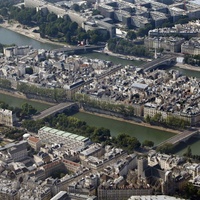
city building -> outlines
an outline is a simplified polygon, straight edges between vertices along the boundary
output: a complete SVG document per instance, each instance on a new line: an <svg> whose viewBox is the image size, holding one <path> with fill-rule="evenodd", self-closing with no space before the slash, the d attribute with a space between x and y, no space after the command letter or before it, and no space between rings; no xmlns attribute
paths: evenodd
<svg viewBox="0 0 200 200"><path fill-rule="evenodd" d="M198 37L194 37L192 38L188 41L185 41L181 46L181 53L186 54L195 55L199 55L200 53L200 38Z"/></svg>
<svg viewBox="0 0 200 200"><path fill-rule="evenodd" d="M25 46L18 46L20 47L16 46L8 47L4 47L3 52L6 57L19 56L27 55L30 51L32 48L32 46L28 46L29 45Z"/></svg>
<svg viewBox="0 0 200 200"><path fill-rule="evenodd" d="M37 184L33 189L27 187L23 187L19 189L18 194L18 199L23 200L28 200L26 199L33 200L37 200L35 199L42 200L49 200L51 197L51 191L49 187L48 189L48 187Z"/></svg>
<svg viewBox="0 0 200 200"><path fill-rule="evenodd" d="M0 109L0 124L8 126L13 126L13 125L16 121L16 116L13 112L13 111L5 109Z"/></svg>
<svg viewBox="0 0 200 200"><path fill-rule="evenodd" d="M175 53L176 52L181 52L181 46L184 42L185 40L184 38L176 37L146 37L144 40L144 42L145 46L151 49L163 49L163 50Z"/></svg>
<svg viewBox="0 0 200 200"><path fill-rule="evenodd" d="M17 193L17 184L14 180L14 182L10 180L2 179L1 177L0 182L0 199L13 200L18 200Z"/></svg>
<svg viewBox="0 0 200 200"><path fill-rule="evenodd" d="M163 199L170 200L182 200L182 198L172 197L174 196L162 195L140 195L138 196L137 194L136 196L132 196L127 200L144 200L148 199L153 200L165 200Z"/></svg>
<svg viewBox="0 0 200 200"><path fill-rule="evenodd" d="M80 152L79 156L81 160L85 160L86 158L90 156L101 157L105 152L105 151L101 144L97 143L95 143L91 145L87 148Z"/></svg>
<svg viewBox="0 0 200 200"><path fill-rule="evenodd" d="M132 16L131 19L131 25L137 28L144 28L148 23L149 25L149 19L143 16L137 15L136 16Z"/></svg>
<svg viewBox="0 0 200 200"><path fill-rule="evenodd" d="M25 140L21 141L17 143L11 143L7 144L3 147L0 148L1 157L1 161L2 160L6 162L10 162L13 161L17 162L22 160L26 158L27 158L28 154L27 147L27 141L23 141Z"/></svg>
<svg viewBox="0 0 200 200"><path fill-rule="evenodd" d="M168 21L168 17L166 16L167 15L161 12L155 11L151 11L150 14L152 21L153 22L155 27L161 27L162 25L163 24Z"/></svg>
<svg viewBox="0 0 200 200"><path fill-rule="evenodd" d="M27 141L30 146L36 151L39 151L42 144L41 145L41 140L37 137L32 136L28 137L28 140Z"/></svg>
<svg viewBox="0 0 200 200"><path fill-rule="evenodd" d="M97 200L97 197L95 196L90 196L82 194L70 193L71 192L61 191L60 192L50 199L51 200Z"/></svg>
<svg viewBox="0 0 200 200"><path fill-rule="evenodd" d="M77 152L83 149L91 143L90 139L86 137L77 135L78 134L73 134L68 132L62 131L48 127L45 126L38 130L38 135L41 140L43 143L56 144L62 144L64 149L72 149L76 152Z"/></svg>

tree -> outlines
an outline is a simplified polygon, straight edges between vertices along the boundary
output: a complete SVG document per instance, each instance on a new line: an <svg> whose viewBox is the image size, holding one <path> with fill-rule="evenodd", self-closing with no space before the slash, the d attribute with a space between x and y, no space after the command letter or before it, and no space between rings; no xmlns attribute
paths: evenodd
<svg viewBox="0 0 200 200"><path fill-rule="evenodd" d="M97 43L99 40L100 39L98 34L93 34L90 39L90 42L93 44L97 44Z"/></svg>
<svg viewBox="0 0 200 200"><path fill-rule="evenodd" d="M151 121L151 118L148 114L145 118L145 122L148 123L152 122Z"/></svg>
<svg viewBox="0 0 200 200"><path fill-rule="evenodd" d="M22 109L21 114L23 116L27 116L31 115L36 114L37 110L36 109L32 107L33 106L27 103L25 103L22 105Z"/></svg>
<svg viewBox="0 0 200 200"><path fill-rule="evenodd" d="M157 122L162 122L162 114L161 113L157 113L153 116L152 121Z"/></svg>
<svg viewBox="0 0 200 200"><path fill-rule="evenodd" d="M71 8L75 11L78 12L80 11L80 6L77 4L73 4Z"/></svg>
<svg viewBox="0 0 200 200"><path fill-rule="evenodd" d="M69 27L69 29L73 32L78 28L78 24L76 22L72 22Z"/></svg>
<svg viewBox="0 0 200 200"><path fill-rule="evenodd" d="M92 140L95 142L105 142L107 139L108 141L111 136L110 134L110 130L102 127L100 128L95 129L95 130L92 136Z"/></svg>
<svg viewBox="0 0 200 200"><path fill-rule="evenodd" d="M188 146L186 153L183 155L187 157L192 157L192 151L190 146Z"/></svg>
<svg viewBox="0 0 200 200"><path fill-rule="evenodd" d="M4 109L8 109L9 105L2 101L0 101L0 108Z"/></svg>
<svg viewBox="0 0 200 200"><path fill-rule="evenodd" d="M71 42L71 33L68 31L66 35L66 41L69 45Z"/></svg>
<svg viewBox="0 0 200 200"><path fill-rule="evenodd" d="M149 30L150 30L154 27L150 24L146 25L144 28L140 28L137 33L137 36L142 37L143 37L148 34Z"/></svg>
<svg viewBox="0 0 200 200"><path fill-rule="evenodd" d="M78 35L78 40L81 41L85 39L88 39L88 37L87 33L83 32L82 32L78 33L77 37Z"/></svg>
<svg viewBox="0 0 200 200"><path fill-rule="evenodd" d="M38 130L44 126L45 126L45 121L43 120L36 120L38 121L30 120L26 120L22 122L22 127L26 128L28 131L36 133L38 132Z"/></svg>
<svg viewBox="0 0 200 200"><path fill-rule="evenodd" d="M11 82L9 80L5 79L0 79L0 87L3 88L7 89L11 89Z"/></svg>
<svg viewBox="0 0 200 200"><path fill-rule="evenodd" d="M127 109L127 115L132 116L136 115L134 113L134 107L132 106L128 106Z"/></svg>
<svg viewBox="0 0 200 200"><path fill-rule="evenodd" d="M6 130L6 132L4 132L6 138L17 140L21 140L24 133L25 133L24 130L20 130L16 128L13 128Z"/></svg>
<svg viewBox="0 0 200 200"><path fill-rule="evenodd" d="M57 37L58 32L58 28L54 25L52 24L48 24L46 27L45 31L47 35L49 35L51 37Z"/></svg>
<svg viewBox="0 0 200 200"><path fill-rule="evenodd" d="M161 153L165 153L168 154L173 153L174 148L173 144L169 143L166 143L161 146L157 147L156 151Z"/></svg>
<svg viewBox="0 0 200 200"><path fill-rule="evenodd" d="M8 16L8 9L5 7L4 7L0 10L0 14L4 17Z"/></svg>
<svg viewBox="0 0 200 200"><path fill-rule="evenodd" d="M181 191L183 194L184 198L189 199L198 199L197 195L199 194L199 193L196 187L191 183L186 183L183 187L182 191Z"/></svg>
<svg viewBox="0 0 200 200"><path fill-rule="evenodd" d="M128 40L126 39L112 38L108 40L108 49L113 52L127 55L141 56L145 56L147 57L151 56L151 54L147 48L143 45L135 45L133 41Z"/></svg>
<svg viewBox="0 0 200 200"><path fill-rule="evenodd" d="M149 147L153 147L154 146L154 142L149 140L145 140L142 144L143 148L144 146Z"/></svg>
<svg viewBox="0 0 200 200"><path fill-rule="evenodd" d="M118 146L122 148L124 148L129 151L131 152L135 149L140 147L141 144L140 143L137 139L138 138L136 138L124 133L122 133L118 135L115 141L116 141Z"/></svg>
<svg viewBox="0 0 200 200"><path fill-rule="evenodd" d="M57 15L53 13L49 13L47 16L47 20L48 22L52 22L57 20Z"/></svg>
<svg viewBox="0 0 200 200"><path fill-rule="evenodd" d="M139 148L141 144L140 143L137 138L133 137L129 137L131 138L127 141L128 143L127 149L129 152L133 152L133 150Z"/></svg>
<svg viewBox="0 0 200 200"><path fill-rule="evenodd" d="M126 38L132 40L136 38L137 37L135 32L133 31L128 31L127 36L126 34Z"/></svg>

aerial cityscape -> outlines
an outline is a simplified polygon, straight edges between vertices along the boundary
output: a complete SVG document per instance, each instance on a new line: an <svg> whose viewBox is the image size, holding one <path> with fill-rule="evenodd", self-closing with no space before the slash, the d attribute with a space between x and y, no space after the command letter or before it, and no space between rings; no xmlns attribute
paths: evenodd
<svg viewBox="0 0 200 200"><path fill-rule="evenodd" d="M200 199L200 46L200 0L69 0L65 1L57 0L0 0L0 199L11 200L148 200L176 200L187 199L196 200Z"/></svg>

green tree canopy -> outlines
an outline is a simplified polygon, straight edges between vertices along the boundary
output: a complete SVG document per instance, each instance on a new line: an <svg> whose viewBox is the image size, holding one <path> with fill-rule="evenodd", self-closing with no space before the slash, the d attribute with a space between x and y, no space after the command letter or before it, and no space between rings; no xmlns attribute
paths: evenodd
<svg viewBox="0 0 200 200"><path fill-rule="evenodd" d="M116 138L116 141L118 146L126 149L129 151L133 151L134 149L139 148L141 144L137 139L138 138L136 138L124 133L119 134Z"/></svg>
<svg viewBox="0 0 200 200"><path fill-rule="evenodd" d="M74 11L79 12L80 10L80 6L77 4L73 4L71 7Z"/></svg>
<svg viewBox="0 0 200 200"><path fill-rule="evenodd" d="M95 129L93 134L92 136L92 140L95 142L99 141L101 142L105 142L105 141L110 139L111 135L110 134L110 130L102 127L101 128L97 128Z"/></svg>
<svg viewBox="0 0 200 200"><path fill-rule="evenodd" d="M130 32L129 30L126 36L126 38L132 40L136 38L137 36L135 32L130 30Z"/></svg>
<svg viewBox="0 0 200 200"><path fill-rule="evenodd" d="M173 153L174 148L173 144L170 143L166 143L161 146L157 147L156 151L162 153L170 154Z"/></svg>
<svg viewBox="0 0 200 200"><path fill-rule="evenodd" d="M145 140L142 144L142 146L151 147L155 146L154 145L154 142L149 140Z"/></svg>
<svg viewBox="0 0 200 200"><path fill-rule="evenodd" d="M22 110L21 115L23 116L27 116L36 114L37 110L33 107L31 107L33 106L27 103L24 103L22 106Z"/></svg>

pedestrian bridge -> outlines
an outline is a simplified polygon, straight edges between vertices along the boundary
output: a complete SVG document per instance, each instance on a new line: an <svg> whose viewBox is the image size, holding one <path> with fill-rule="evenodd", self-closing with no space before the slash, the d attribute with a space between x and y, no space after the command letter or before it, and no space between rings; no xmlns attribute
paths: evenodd
<svg viewBox="0 0 200 200"><path fill-rule="evenodd" d="M64 102L66 103L61 103L51 107L41 112L40 114L33 116L33 119L36 120L42 119L51 115L54 115L58 113L62 113L63 111L67 109L71 109L73 107L77 109L79 108L77 103L69 102Z"/></svg>
<svg viewBox="0 0 200 200"><path fill-rule="evenodd" d="M175 145L181 142L185 142L190 138L193 136L198 135L200 132L200 131L198 128L197 130L191 131L184 131L184 132L180 134L176 134L176 135L162 142L156 146L153 147L156 148L163 145L167 143L169 143L173 145Z"/></svg>

